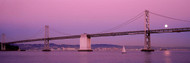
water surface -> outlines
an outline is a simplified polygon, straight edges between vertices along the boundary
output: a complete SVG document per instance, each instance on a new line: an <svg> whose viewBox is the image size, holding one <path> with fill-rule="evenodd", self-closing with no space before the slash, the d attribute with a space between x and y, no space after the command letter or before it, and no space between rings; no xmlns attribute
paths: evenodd
<svg viewBox="0 0 190 63"><path fill-rule="evenodd" d="M0 63L190 63L190 51L161 51L149 52L131 51L127 51L127 53L122 55L120 51L113 52L107 51L102 51L86 52L68 51L53 51L49 52L35 51L24 51L26 52L18 51L1 51L0 54Z"/></svg>

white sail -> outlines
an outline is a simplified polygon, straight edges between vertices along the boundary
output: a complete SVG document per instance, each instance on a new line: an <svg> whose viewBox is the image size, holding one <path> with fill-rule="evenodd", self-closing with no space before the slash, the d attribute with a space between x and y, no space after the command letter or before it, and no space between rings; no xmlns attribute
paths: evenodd
<svg viewBox="0 0 190 63"><path fill-rule="evenodd" d="M123 45L122 53L125 53L126 51L125 47Z"/></svg>

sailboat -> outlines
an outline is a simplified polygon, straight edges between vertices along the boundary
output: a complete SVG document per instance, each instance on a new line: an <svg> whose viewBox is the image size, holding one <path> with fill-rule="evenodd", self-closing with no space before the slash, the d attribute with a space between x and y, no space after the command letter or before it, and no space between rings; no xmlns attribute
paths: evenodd
<svg viewBox="0 0 190 63"><path fill-rule="evenodd" d="M125 54L126 52L125 46L123 46L122 50L122 54Z"/></svg>

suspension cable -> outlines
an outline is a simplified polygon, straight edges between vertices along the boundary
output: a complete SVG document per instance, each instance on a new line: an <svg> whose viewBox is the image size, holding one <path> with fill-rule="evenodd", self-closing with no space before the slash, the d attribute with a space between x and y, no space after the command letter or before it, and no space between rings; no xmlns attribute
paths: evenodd
<svg viewBox="0 0 190 63"><path fill-rule="evenodd" d="M60 32L53 28L49 28L51 29L49 30L59 34L64 35L70 35L72 34L61 32ZM50 33L51 33L51 32L50 31Z"/></svg>
<svg viewBox="0 0 190 63"><path fill-rule="evenodd" d="M162 17L174 20L178 21L189 22L190 22L190 21L186 20L179 19L167 16L155 13L151 12L150 11L151 14Z"/></svg>
<svg viewBox="0 0 190 63"><path fill-rule="evenodd" d="M101 33L105 32L109 32L120 28L125 25L127 25L135 21L140 18L144 15L144 13L143 15L144 11L140 13L134 17L128 20L121 24L107 30L102 31Z"/></svg>

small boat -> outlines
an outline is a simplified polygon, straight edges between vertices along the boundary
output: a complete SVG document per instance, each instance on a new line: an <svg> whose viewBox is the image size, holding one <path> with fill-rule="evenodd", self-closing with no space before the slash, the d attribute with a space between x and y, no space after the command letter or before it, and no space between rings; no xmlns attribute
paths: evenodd
<svg viewBox="0 0 190 63"><path fill-rule="evenodd" d="M123 46L122 50L122 54L125 54L126 52L125 46Z"/></svg>

